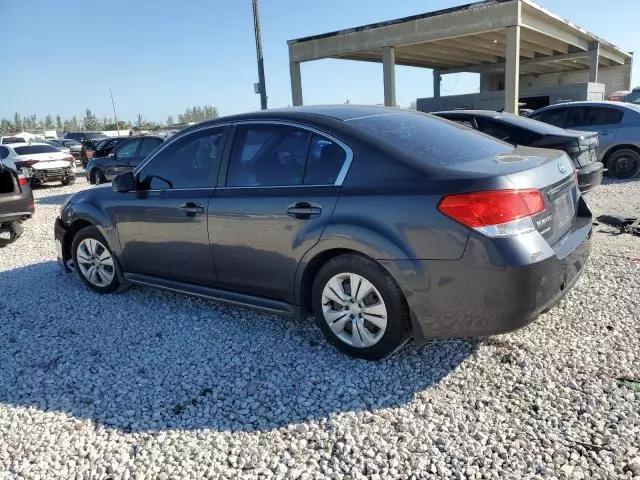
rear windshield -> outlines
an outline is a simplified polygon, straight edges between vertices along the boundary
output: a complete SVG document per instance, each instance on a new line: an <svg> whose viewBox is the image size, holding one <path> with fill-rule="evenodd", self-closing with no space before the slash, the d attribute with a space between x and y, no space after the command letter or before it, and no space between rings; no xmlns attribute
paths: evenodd
<svg viewBox="0 0 640 480"><path fill-rule="evenodd" d="M2 139L2 143L4 144L19 143L25 143L26 141L24 138L20 137L6 137Z"/></svg>
<svg viewBox="0 0 640 480"><path fill-rule="evenodd" d="M458 125L432 116L418 113L403 112L356 118L347 122L373 134L379 139L409 154L418 159L435 165L452 166L480 160L489 157L503 154L512 150L513 146Z"/></svg>
<svg viewBox="0 0 640 480"><path fill-rule="evenodd" d="M495 118L510 125L527 129L543 135L566 135L567 133L565 129L540 121L512 114L503 114Z"/></svg>
<svg viewBox="0 0 640 480"><path fill-rule="evenodd" d="M58 149L50 145L28 145L30 146L14 147L15 152L19 155L35 154L48 153L60 153Z"/></svg>
<svg viewBox="0 0 640 480"><path fill-rule="evenodd" d="M86 133L85 134L85 139L106 138L105 137L105 135L103 133L99 132L88 132Z"/></svg>
<svg viewBox="0 0 640 480"><path fill-rule="evenodd" d="M68 146L68 147L81 145L81 143L75 140L64 140L59 143L61 143L66 146Z"/></svg>

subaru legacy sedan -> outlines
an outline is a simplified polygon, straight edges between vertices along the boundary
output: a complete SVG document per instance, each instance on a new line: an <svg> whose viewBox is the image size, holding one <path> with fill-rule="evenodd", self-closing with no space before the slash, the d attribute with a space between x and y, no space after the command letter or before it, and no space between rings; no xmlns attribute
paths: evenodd
<svg viewBox="0 0 640 480"><path fill-rule="evenodd" d="M112 184L75 193L62 206L54 228L59 257L65 271L74 271L89 288L100 293L114 292L132 285L150 286L249 307L305 320L310 312L328 341L355 358L378 359L390 355L411 338L419 346L434 338L489 335L520 328L557 303L575 282L589 257L592 216L577 187L575 169L565 152L514 146L424 113L382 107L341 105L292 108L232 116L194 125L169 138L133 171L116 176Z"/></svg>

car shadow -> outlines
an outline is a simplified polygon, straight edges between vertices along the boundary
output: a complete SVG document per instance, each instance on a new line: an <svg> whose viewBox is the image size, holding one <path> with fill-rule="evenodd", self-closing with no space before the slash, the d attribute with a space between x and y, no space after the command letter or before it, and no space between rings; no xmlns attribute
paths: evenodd
<svg viewBox="0 0 640 480"><path fill-rule="evenodd" d="M384 361L370 362L348 358L327 344L311 320L299 321L150 289L136 288L120 294L100 295L88 290L75 276L63 274L56 262L51 261L0 272L0 285L5 286L0 297L0 402L7 405L36 408L44 411L63 412L94 425L132 431L163 431L173 429L212 429L220 431L266 431L310 420L328 421L339 413L376 410L406 404L455 370L477 348L474 341L435 342L417 351L410 345ZM36 284L39 292L56 292L38 297L41 304L27 308L18 300Z"/></svg>
<svg viewBox="0 0 640 480"><path fill-rule="evenodd" d="M601 184L604 185L611 185L629 183L635 182L639 182L640 184L640 176L624 179L620 179L612 177L607 174L603 177Z"/></svg>
<svg viewBox="0 0 640 480"><path fill-rule="evenodd" d="M44 197L36 198L35 203L39 205L61 205L71 194L67 193L65 194L53 195Z"/></svg>

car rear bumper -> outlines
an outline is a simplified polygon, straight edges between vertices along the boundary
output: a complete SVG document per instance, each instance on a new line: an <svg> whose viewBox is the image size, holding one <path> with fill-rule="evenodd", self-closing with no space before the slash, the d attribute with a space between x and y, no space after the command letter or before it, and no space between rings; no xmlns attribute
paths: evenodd
<svg viewBox="0 0 640 480"><path fill-rule="evenodd" d="M404 293L411 312L415 343L421 346L427 339L484 336L508 332L524 326L559 302L577 280L590 255L592 227L591 213L582 199L580 209L589 214L578 218L571 231L552 249L537 231L515 238L490 239L474 232L470 236L465 252L460 260L386 260L380 261L395 277Z"/></svg>
<svg viewBox="0 0 640 480"><path fill-rule="evenodd" d="M595 161L584 167L577 167L578 181L578 185L581 192L584 193L589 192L601 184L603 176L604 168L603 164L599 161Z"/></svg>
<svg viewBox="0 0 640 480"><path fill-rule="evenodd" d="M30 173L30 179L35 181L42 182L54 180L61 180L75 177L75 171L69 167L64 168L36 169L32 169Z"/></svg>

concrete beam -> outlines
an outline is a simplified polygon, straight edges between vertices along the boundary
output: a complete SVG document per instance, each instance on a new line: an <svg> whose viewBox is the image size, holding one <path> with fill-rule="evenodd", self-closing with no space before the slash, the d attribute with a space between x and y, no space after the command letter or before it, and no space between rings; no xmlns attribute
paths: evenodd
<svg viewBox="0 0 640 480"><path fill-rule="evenodd" d="M599 50L599 42L592 42L589 47L589 77L588 81L593 83L597 83L598 77L598 72Z"/></svg>
<svg viewBox="0 0 640 480"><path fill-rule="evenodd" d="M433 72L433 97L438 99L441 95L441 75L439 69L434 69Z"/></svg>
<svg viewBox="0 0 640 480"><path fill-rule="evenodd" d="M533 31L549 37L561 43L572 45L583 50L587 50L590 43L580 31L569 26L564 22L548 15L536 8L526 3L522 3L522 21L521 25Z"/></svg>
<svg viewBox="0 0 640 480"><path fill-rule="evenodd" d="M522 60L519 61L520 66L539 64L545 64L588 58L592 54L589 52L577 52L575 53L565 54ZM502 63L486 64L474 66L464 67L442 70L440 74L446 74L466 72L482 73L494 71L500 71L506 68L506 63Z"/></svg>
<svg viewBox="0 0 640 480"><path fill-rule="evenodd" d="M501 57L504 55L504 46L505 40L503 36L498 41L499 34L492 38L487 38L483 36L471 36L460 38L444 40L437 43L440 45L453 46L468 52L479 52ZM523 48L523 43L521 39L521 47L520 51L521 57L534 58L536 57L536 53L533 49Z"/></svg>
<svg viewBox="0 0 640 480"><path fill-rule="evenodd" d="M299 106L303 105L302 88L300 62L290 62L290 75L291 81L292 103L293 106Z"/></svg>
<svg viewBox="0 0 640 480"><path fill-rule="evenodd" d="M556 52L565 53L569 53L569 44L566 43L534 30L527 28L523 28L521 32L521 38L525 41L527 45L534 47L537 46L541 49L540 52L543 53L542 48L547 52L551 51L552 55Z"/></svg>
<svg viewBox="0 0 640 480"><path fill-rule="evenodd" d="M521 27L518 24L507 28L507 37L505 71L505 91L504 89L505 100L504 111L508 113L518 113L519 93L520 61L520 55L519 51L520 43L520 31Z"/></svg>
<svg viewBox="0 0 640 480"><path fill-rule="evenodd" d="M421 45L413 45L413 46L396 47L396 57L402 57L406 55L415 57L417 58L423 56L429 58L433 58L440 59L444 62L452 63L456 65L477 64L482 64L483 60L476 58L473 54L461 55L454 55L450 53L446 53L443 49L433 47L431 48L425 48ZM497 61L497 56L488 56L488 58L492 58L494 60L485 60L489 62Z"/></svg>
<svg viewBox="0 0 640 480"><path fill-rule="evenodd" d="M290 61L306 61L380 49L386 46L401 46L422 43L498 30L518 23L519 0L506 1L508 2L494 3L474 8L463 9L444 14L418 18L396 23L384 22L378 26L362 27L346 30L330 35L289 42L289 51Z"/></svg>
<svg viewBox="0 0 640 480"><path fill-rule="evenodd" d="M460 62L446 61L438 58L410 55L405 54L401 56L396 52L395 64L398 65L432 69L435 68L456 68L460 66ZM362 61L378 63L382 62L381 54L373 54L369 52L362 52L364 53L342 56L336 58L347 60Z"/></svg>
<svg viewBox="0 0 640 480"><path fill-rule="evenodd" d="M394 47L383 47L383 68L384 90L384 105L396 107L395 71L395 52Z"/></svg>
<svg viewBox="0 0 640 480"><path fill-rule="evenodd" d="M453 59L468 63L497 62L502 55L502 54L494 52L488 54L480 52L467 50L458 46L451 46L445 45L439 42L431 42L426 44L414 45L402 48L417 52L423 51L427 54L432 53L444 56Z"/></svg>

